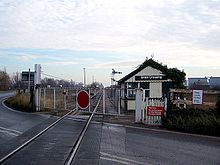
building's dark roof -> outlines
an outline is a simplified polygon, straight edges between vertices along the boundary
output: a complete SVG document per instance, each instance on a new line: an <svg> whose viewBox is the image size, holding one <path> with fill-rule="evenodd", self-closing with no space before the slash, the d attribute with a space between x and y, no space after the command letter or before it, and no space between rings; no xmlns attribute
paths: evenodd
<svg viewBox="0 0 220 165"><path fill-rule="evenodd" d="M139 67L124 77L122 78L118 81L119 85L121 84L136 74L145 68L149 66L151 66L151 67L161 71L161 72L165 74L167 70L167 67L162 65L163 64L159 64L159 63L154 61L153 59L148 59L150 60L145 60Z"/></svg>

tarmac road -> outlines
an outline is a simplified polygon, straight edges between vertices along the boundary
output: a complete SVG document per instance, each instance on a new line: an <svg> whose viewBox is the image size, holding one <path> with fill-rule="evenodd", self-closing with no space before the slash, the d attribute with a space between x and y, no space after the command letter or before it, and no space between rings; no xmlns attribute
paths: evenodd
<svg viewBox="0 0 220 165"><path fill-rule="evenodd" d="M105 123L93 121L89 126L88 130L85 135L75 158L72 164L87 165L87 164L112 165L123 165L128 164L132 165L177 164L183 165L187 164L205 164L203 165L213 164L220 165L220 138L180 133L170 131L146 128L138 128L130 126L125 126L114 124ZM20 153L4 164L30 164L30 160L34 164L41 164L46 162L48 164L62 164L66 157L74 140L82 127L82 122L79 118L69 117L58 127L49 131L49 134L44 135L35 142L30 144L27 148L23 149ZM1 142L0 153L0 157L4 156L13 146L18 145L16 143L32 136L34 132L42 126L55 119L44 116L33 114L15 112L7 109L1 103L0 108L0 138ZM95 115L95 120L102 121L102 116ZM0 95L1 100L6 96Z"/></svg>
<svg viewBox="0 0 220 165"><path fill-rule="evenodd" d="M48 118L49 116L33 114L32 113L28 113L12 110L4 106L3 102L6 98L11 96L14 95L14 92L1 92L0 95L0 144L4 143L9 140L19 135L20 135L29 129L42 122Z"/></svg>
<svg viewBox="0 0 220 165"><path fill-rule="evenodd" d="M169 131L145 128L137 128L130 126L126 126L104 123L105 124L97 123L92 123L86 133L73 164L84 165L90 164L109 165L113 164L116 165L122 165L126 164L133 165L150 165L161 164L168 165L172 164L189 165L202 164L207 165L220 164L220 138L216 137L212 137L179 133Z"/></svg>

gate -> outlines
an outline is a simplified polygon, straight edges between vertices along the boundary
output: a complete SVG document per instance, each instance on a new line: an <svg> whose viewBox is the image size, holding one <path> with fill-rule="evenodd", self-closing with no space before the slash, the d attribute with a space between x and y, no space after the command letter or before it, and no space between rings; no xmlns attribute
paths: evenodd
<svg viewBox="0 0 220 165"><path fill-rule="evenodd" d="M167 98L153 98L145 97L145 91L139 88L138 88L136 92L136 98L135 105L136 103L135 118L135 122L139 123L140 122L150 125L155 125L157 126L162 125L162 117L166 115L167 103Z"/></svg>
<svg viewBox="0 0 220 165"><path fill-rule="evenodd" d="M144 123L150 125L162 125L162 123L161 118L167 114L165 114L166 106L166 98L165 100L162 98L146 98L144 112Z"/></svg>
<svg viewBox="0 0 220 165"><path fill-rule="evenodd" d="M120 115L120 89L112 87L108 87L110 88L104 88L103 91L103 113L108 114L112 114L112 115L116 114Z"/></svg>

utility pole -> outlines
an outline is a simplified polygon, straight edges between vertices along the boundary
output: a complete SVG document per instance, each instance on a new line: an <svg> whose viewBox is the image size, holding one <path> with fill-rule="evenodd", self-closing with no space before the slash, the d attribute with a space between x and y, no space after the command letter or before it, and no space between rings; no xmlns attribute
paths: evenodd
<svg viewBox="0 0 220 165"><path fill-rule="evenodd" d="M86 87L86 70L85 69L87 68L83 68L84 74L83 78L84 76L84 87Z"/></svg>

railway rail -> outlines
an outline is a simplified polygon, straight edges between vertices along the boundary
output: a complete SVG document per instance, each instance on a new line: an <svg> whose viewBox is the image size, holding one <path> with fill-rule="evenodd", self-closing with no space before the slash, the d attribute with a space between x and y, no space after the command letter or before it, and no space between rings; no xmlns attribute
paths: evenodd
<svg viewBox="0 0 220 165"><path fill-rule="evenodd" d="M19 155L20 152L31 149L30 145L31 146L34 143L38 144L40 140L39 139L44 136L47 136L47 133L50 134L48 133L54 130L52 129L57 129L57 127L63 127L61 123L64 122L65 119L73 113L77 114L76 113L76 109L73 109L75 110L69 112L52 123L44 129L22 144L6 155L0 159L0 164L11 164L8 162L15 161L16 159L16 155ZM65 155L62 157L66 157L63 160L63 164L70 165L76 155L78 149L85 134L94 115L99 107L100 103L102 99L102 93L97 93L97 95L93 96L92 99L93 107L95 104L95 106L92 112L89 116L89 117L81 126L82 129L77 131L77 135L74 135L74 140L70 146L68 143L68 151L65 151ZM51 136L52 135L48 135L48 137L52 137ZM49 140L49 143L53 143L55 142L50 142ZM52 140L54 139L52 138L50 139ZM58 139L56 138L58 137L54 138L55 139ZM38 143L37 141L38 139Z"/></svg>

